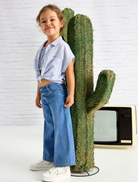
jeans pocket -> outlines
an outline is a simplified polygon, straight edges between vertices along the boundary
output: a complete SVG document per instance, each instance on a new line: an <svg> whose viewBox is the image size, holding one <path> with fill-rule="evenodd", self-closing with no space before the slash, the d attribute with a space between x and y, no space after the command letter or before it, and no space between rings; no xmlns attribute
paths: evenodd
<svg viewBox="0 0 138 182"><path fill-rule="evenodd" d="M59 84L57 84L53 86L49 88L48 88L50 93L54 94L59 92L63 89L62 88Z"/></svg>

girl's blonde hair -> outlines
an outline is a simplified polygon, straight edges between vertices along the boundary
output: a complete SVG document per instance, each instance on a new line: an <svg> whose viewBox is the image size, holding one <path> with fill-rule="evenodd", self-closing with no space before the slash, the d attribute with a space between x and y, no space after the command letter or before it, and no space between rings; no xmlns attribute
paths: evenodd
<svg viewBox="0 0 138 182"><path fill-rule="evenodd" d="M52 9L51 10L56 12L57 16L60 21L63 20L64 20L64 25L60 28L60 32L64 29L65 25L65 20L64 13L55 5L48 4L48 5L43 7L40 11L37 17L36 16L36 21L39 25L40 27L40 17L43 12L48 9Z"/></svg>

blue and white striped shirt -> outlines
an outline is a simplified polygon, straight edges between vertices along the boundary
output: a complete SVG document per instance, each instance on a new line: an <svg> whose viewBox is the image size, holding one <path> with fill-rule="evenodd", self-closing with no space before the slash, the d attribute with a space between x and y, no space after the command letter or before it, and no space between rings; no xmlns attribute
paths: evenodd
<svg viewBox="0 0 138 182"><path fill-rule="evenodd" d="M36 72L36 78L41 84L41 79L44 78L53 82L59 83L63 84L65 81L65 72L71 60L73 59L73 65L75 61L75 57L70 48L70 47L67 42L65 42L62 38L62 36L59 36L58 38L46 47L44 47L45 42L39 47L36 55L34 61L34 68ZM41 69L41 73L40 75L40 71Z"/></svg>

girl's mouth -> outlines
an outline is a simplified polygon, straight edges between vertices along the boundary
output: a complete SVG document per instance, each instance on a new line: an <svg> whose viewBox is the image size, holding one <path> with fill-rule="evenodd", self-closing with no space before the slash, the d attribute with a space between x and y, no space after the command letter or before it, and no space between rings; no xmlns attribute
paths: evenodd
<svg viewBox="0 0 138 182"><path fill-rule="evenodd" d="M54 27L50 27L45 30L53 29L52 28Z"/></svg>

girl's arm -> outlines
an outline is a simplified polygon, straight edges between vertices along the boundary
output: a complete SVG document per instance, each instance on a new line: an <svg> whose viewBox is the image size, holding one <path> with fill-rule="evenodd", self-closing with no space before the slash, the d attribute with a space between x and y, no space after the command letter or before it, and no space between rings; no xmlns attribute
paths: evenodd
<svg viewBox="0 0 138 182"><path fill-rule="evenodd" d="M39 84L37 84L37 96L41 96L41 94L39 90Z"/></svg>
<svg viewBox="0 0 138 182"><path fill-rule="evenodd" d="M41 99L41 94L39 90L39 85L37 85L37 94L36 98L35 103L38 108L42 108L42 105L40 101Z"/></svg>
<svg viewBox="0 0 138 182"><path fill-rule="evenodd" d="M65 102L64 107L71 107L71 106L74 102L74 97L75 83L74 69L73 64L73 60L71 60L66 70L66 75L67 85L69 93L68 98L67 96L66 103Z"/></svg>

